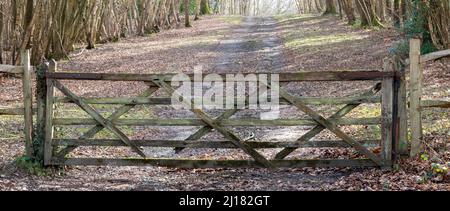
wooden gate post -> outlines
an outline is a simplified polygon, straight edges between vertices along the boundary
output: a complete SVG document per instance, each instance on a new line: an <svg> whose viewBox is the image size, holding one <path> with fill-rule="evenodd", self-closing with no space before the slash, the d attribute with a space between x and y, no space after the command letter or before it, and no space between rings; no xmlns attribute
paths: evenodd
<svg viewBox="0 0 450 211"><path fill-rule="evenodd" d="M44 158L44 152L45 132L45 128L46 106L46 100L47 92L46 79L45 75L49 69L49 65L46 61L37 67L36 76L36 94L37 108L36 127L36 131L35 136L33 141L34 153L34 158L39 161L43 162Z"/></svg>
<svg viewBox="0 0 450 211"><path fill-rule="evenodd" d="M410 85L409 89L410 93L410 109L411 129L412 135L410 156L412 157L416 156L420 153L422 149L421 142L423 137L421 107L422 89L423 69L420 63L421 47L421 39L411 39L410 44Z"/></svg>
<svg viewBox="0 0 450 211"><path fill-rule="evenodd" d="M381 144L382 151L381 155L384 162L384 167L388 168L392 167L392 154L394 135L393 129L394 109L394 77L384 77L382 83L382 118L381 133L382 137ZM383 71L388 72L393 72L392 63L389 59L384 59Z"/></svg>
<svg viewBox="0 0 450 211"><path fill-rule="evenodd" d="M46 86L45 119L45 128L44 151L44 165L49 166L47 165L51 165L51 160L53 156L53 152L54 148L52 144L53 132L53 126L54 104L54 98L53 100L55 88L54 87L54 83L53 79L50 79L46 78ZM49 65L48 71L46 72L56 72L57 70L57 64L55 60L50 60Z"/></svg>
<svg viewBox="0 0 450 211"><path fill-rule="evenodd" d="M405 65L401 62L399 58L394 58L393 63L394 61L394 70L397 76L395 86L397 105L396 109L397 113L396 135L395 152L398 156L409 156L408 145L409 147L408 140L408 127L407 104L407 99L406 76L406 70Z"/></svg>
<svg viewBox="0 0 450 211"><path fill-rule="evenodd" d="M23 75L22 79L23 85L23 93L24 115L24 134L25 146L26 156L31 157L33 156L33 148L32 144L33 130L33 112L32 105L33 107L32 98L31 76L30 55L30 49L25 51L21 52L21 64L23 68Z"/></svg>

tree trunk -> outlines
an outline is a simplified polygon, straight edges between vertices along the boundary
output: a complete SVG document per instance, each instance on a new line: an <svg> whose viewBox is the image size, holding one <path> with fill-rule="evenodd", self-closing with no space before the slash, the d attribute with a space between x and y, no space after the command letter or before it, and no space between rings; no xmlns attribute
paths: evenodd
<svg viewBox="0 0 450 211"><path fill-rule="evenodd" d="M190 9L189 0L184 0L184 4L185 20L185 27L191 27L190 20Z"/></svg>
<svg viewBox="0 0 450 211"><path fill-rule="evenodd" d="M12 24L11 28L12 36L12 47L11 64L15 65L16 61L17 48L18 36L19 32L17 31L18 21L17 14L18 16L18 7L17 0L11 0L11 8Z"/></svg>
<svg viewBox="0 0 450 211"><path fill-rule="evenodd" d="M378 0L377 12L378 16L379 17L381 22L386 22L386 0Z"/></svg>
<svg viewBox="0 0 450 211"><path fill-rule="evenodd" d="M24 32L23 35L22 39L22 43L20 47L21 50L30 49L31 47L31 36L33 32L33 27L34 29L32 22L33 22L34 10L34 0L27 0L26 7L25 17L23 27Z"/></svg>
<svg viewBox="0 0 450 211"><path fill-rule="evenodd" d="M323 8L321 4L321 0L315 0L315 2L314 2L316 6L316 8L319 14L320 13L323 11Z"/></svg>
<svg viewBox="0 0 450 211"><path fill-rule="evenodd" d="M355 12L354 14L353 0L341 0L341 4L348 20L348 24L351 25L353 25L356 21Z"/></svg>
<svg viewBox="0 0 450 211"><path fill-rule="evenodd" d="M201 14L203 15L207 15L212 14L209 0L201 0Z"/></svg>
<svg viewBox="0 0 450 211"><path fill-rule="evenodd" d="M195 16L194 21L196 21L200 19L201 7L201 0L195 0Z"/></svg>
<svg viewBox="0 0 450 211"><path fill-rule="evenodd" d="M361 26L364 27L384 27L376 13L376 0L357 0L356 4L361 17Z"/></svg>
<svg viewBox="0 0 450 211"><path fill-rule="evenodd" d="M343 13L343 11L342 4L340 0L336 1L338 2L339 11L339 15L340 19L343 19L344 18Z"/></svg>
<svg viewBox="0 0 450 211"><path fill-rule="evenodd" d="M326 10L324 14L324 15L331 14L335 14L337 13L336 9L336 5L334 4L334 0L326 0Z"/></svg>
<svg viewBox="0 0 450 211"><path fill-rule="evenodd" d="M3 6L3 2L1 2L0 5L0 64L3 64L3 25L4 17Z"/></svg>

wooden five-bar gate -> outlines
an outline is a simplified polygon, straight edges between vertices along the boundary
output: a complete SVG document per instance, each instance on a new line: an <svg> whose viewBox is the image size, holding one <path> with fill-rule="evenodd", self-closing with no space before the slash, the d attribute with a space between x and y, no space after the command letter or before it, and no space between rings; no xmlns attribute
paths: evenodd
<svg viewBox="0 0 450 211"><path fill-rule="evenodd" d="M397 89L399 81L394 62L386 60L383 70L366 71L304 72L279 74L280 84L292 82L373 81L373 88L356 97L318 98L297 97L280 87L280 100L282 104L294 106L309 117L308 119L285 119L271 120L249 119L231 119L232 116L245 108L225 109L220 117L214 118L202 109L192 109L196 119L122 119L123 116L139 105L171 105L171 98L151 97L155 92L161 89L170 96L182 97L170 84L173 74L113 74L79 73L58 72L55 61L38 69L38 82L36 139L43 141L42 154L46 165L150 165L170 167L189 168L261 167L268 168L297 167L391 167L395 153L395 148L398 143L399 118ZM60 81L102 81L145 82L148 89L136 98L85 98L77 95ZM144 152L143 147L157 147L181 149L188 148L240 149L252 158L251 160L205 160L158 158L151 158ZM310 131L303 135L299 135L298 140L294 141L262 142L244 140L231 127L286 126L304 126L314 126ZM185 140L132 140L119 128L125 126L197 126L202 128ZM297 149L302 148L353 148L361 155L359 159L331 160L291 160L286 158ZM81 146L96 146L129 147L137 154L136 158L78 158L67 155ZM381 140L357 140L342 130L343 125L381 125ZM54 103L75 104L89 115L90 119L59 119L54 116ZM77 139L60 139L54 137L54 128L63 125L90 125L93 127ZM381 104L382 113L381 117L352 119L344 117L363 104ZM344 105L340 110L330 117L325 117L313 109L312 105ZM96 104L117 104L122 106L109 116L104 116L92 106ZM325 130L330 131L341 140L336 141L330 140L312 141L315 136ZM226 140L200 141L201 138L213 131L218 131ZM257 150L269 148L283 149L274 158L268 158ZM94 139L95 135L104 129L110 131L117 139ZM63 94L63 99L55 96L56 90ZM374 146L382 150L372 150ZM270 89L272 85L268 84L266 88Z"/></svg>
<svg viewBox="0 0 450 211"><path fill-rule="evenodd" d="M415 157L421 150L422 141L421 110L430 107L449 108L449 102L442 100L422 100L423 63L450 55L450 51L446 50L420 56L420 40L412 39L410 59L405 62L395 59L385 59L383 69L374 71L314 72L286 73L280 75L281 82L348 81L374 81L374 87L357 97L321 98L296 97L282 89L280 91L282 104L294 106L311 118L307 119L288 119L268 120L246 119L230 119L243 108L227 110L218 118L214 119L201 110L193 110L198 119L121 119L139 105L171 105L171 98L151 97L156 90L162 89L170 95L175 94L173 88L168 85L173 75L95 74L57 72L56 62L51 62L36 68L30 66L30 51L23 52L21 66L0 65L0 73L19 75L23 80L23 108L0 108L0 115L24 115L24 135L26 155L45 161L45 165L154 165L174 167L294 167L317 166L323 167L350 166L373 166L390 167L397 156L410 154ZM64 80L105 81L142 81L148 85L148 90L134 98L85 98L78 96L60 82ZM209 160L151 159L142 151L142 147L163 147L179 149L190 148L212 148L241 149L253 158L252 160ZM262 142L242 140L230 127L248 127L271 126L314 126L312 130L301 136L296 141ZM203 127L184 141L168 140L131 140L120 130L120 126L197 126ZM356 149L362 155L362 159L344 160L285 160L297 148L329 148L347 147ZM81 146L94 146L131 147L141 158L131 159L75 158L67 155ZM342 126L349 125L381 125L381 140L359 140L344 133ZM54 117L54 105L59 103L76 104L89 114L90 119L63 119ZM77 139L56 139L53 132L56 127L65 125L84 125L93 127ZM381 103L382 115L377 118L365 118L355 119L345 117L363 104L378 104ZM311 108L315 105L344 105L339 111L327 119ZM98 104L123 105L110 116L103 116L92 106ZM324 140L320 141L312 140L325 130L329 130L343 141ZM212 131L219 131L228 140L199 141ZM265 157L256 150L269 148L285 148L272 158ZM94 139L97 133L105 129L111 131L117 138L116 140ZM36 107L32 104L32 72L37 68ZM54 90L59 90L66 96L62 99L54 96ZM409 91L406 82L406 72L408 65L410 70ZM410 120L411 136L411 143L408 142L408 120ZM33 124L33 114L36 114L36 124ZM372 147L381 148L381 153L376 150Z"/></svg>

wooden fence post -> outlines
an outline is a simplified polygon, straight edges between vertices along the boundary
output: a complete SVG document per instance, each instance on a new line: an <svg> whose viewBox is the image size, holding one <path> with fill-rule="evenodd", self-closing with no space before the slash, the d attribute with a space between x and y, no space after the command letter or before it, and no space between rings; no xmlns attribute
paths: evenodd
<svg viewBox="0 0 450 211"><path fill-rule="evenodd" d="M395 84L396 88L397 100L397 124L396 129L397 135L396 139L397 143L395 145L395 151L397 155L402 155L407 156L409 155L408 146L408 127L407 104L407 95L406 80L406 76L405 65L402 64L398 58L394 58L394 69L398 77Z"/></svg>
<svg viewBox="0 0 450 211"><path fill-rule="evenodd" d="M47 89L45 73L49 70L49 63L43 63L37 67L36 76L36 92L37 110L36 127L36 131L35 136L33 142L34 152L34 156L36 160L40 161L44 161L44 153L45 131L46 109L46 103Z"/></svg>
<svg viewBox="0 0 450 211"><path fill-rule="evenodd" d="M412 157L416 156L420 153L422 149L421 142L423 137L422 124L421 106L422 90L422 81L423 77L422 66L420 63L421 47L421 39L411 39L410 44L410 88L410 109L411 129L412 135L410 156Z"/></svg>
<svg viewBox="0 0 450 211"><path fill-rule="evenodd" d="M22 79L23 85L23 93L24 115L24 132L25 146L26 156L31 157L33 156L32 138L33 136L33 112L32 105L33 107L32 98L31 76L30 55L30 50L26 50L21 53L21 64L23 68L23 75Z"/></svg>
<svg viewBox="0 0 450 211"><path fill-rule="evenodd" d="M392 166L392 153L394 136L393 129L394 107L394 77L385 77L382 82L382 123L381 127L382 141L381 145L382 147L382 158L384 162L384 167L389 168ZM383 71L390 72L388 71L393 71L392 67L392 63L388 59L384 59Z"/></svg>
<svg viewBox="0 0 450 211"><path fill-rule="evenodd" d="M52 145L53 131L53 122L52 124L53 119L54 109L53 110L54 102L54 98L53 100L54 92L54 84L53 79L50 79L46 78L46 103L45 110L46 108L45 115L45 129L44 152L44 165L49 166L47 165L51 165L51 160L53 156L53 151L54 149ZM56 72L57 70L57 64L55 60L50 60L48 72Z"/></svg>

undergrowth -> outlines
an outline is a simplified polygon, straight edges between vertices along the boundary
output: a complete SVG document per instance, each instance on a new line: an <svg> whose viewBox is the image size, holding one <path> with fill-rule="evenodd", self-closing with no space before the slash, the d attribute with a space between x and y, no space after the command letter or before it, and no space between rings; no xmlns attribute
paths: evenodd
<svg viewBox="0 0 450 211"><path fill-rule="evenodd" d="M51 169L45 168L41 162L37 161L33 158L31 158L27 156L24 156L16 158L15 162L17 166L25 171L29 174L39 176L44 176L48 175L52 173Z"/></svg>
<svg viewBox="0 0 450 211"><path fill-rule="evenodd" d="M421 53L426 54L433 52L437 50L434 46L431 37L430 33L427 27L427 18L425 14L427 14L427 7L420 6L423 4L419 1L414 1L413 13L410 17L405 23L403 27L397 26L398 30L405 35L404 39L395 44L393 48L390 49L390 53L394 55L400 56L402 58L407 58L409 54L409 40L413 38L421 38L422 42Z"/></svg>

